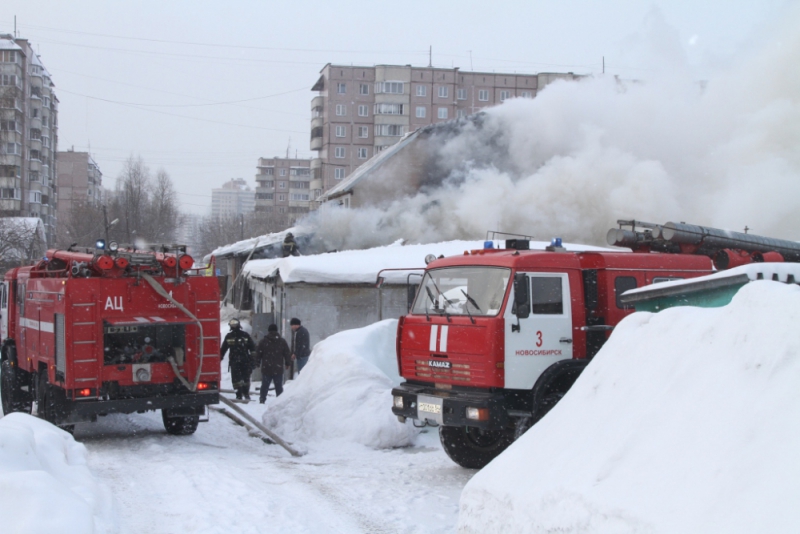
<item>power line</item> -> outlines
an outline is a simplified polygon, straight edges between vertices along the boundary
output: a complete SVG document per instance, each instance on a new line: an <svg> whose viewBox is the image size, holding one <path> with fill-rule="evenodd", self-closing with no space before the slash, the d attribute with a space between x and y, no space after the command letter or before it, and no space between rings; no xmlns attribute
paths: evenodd
<svg viewBox="0 0 800 534"><path fill-rule="evenodd" d="M232 123L227 122L182 115L156 110L146 108L136 104L132 104L99 97L95 97L59 88L57 92L62 92L86 98L129 107L139 110L171 116L205 122L267 131L307 134L307 131L298 131L270 128Z"/></svg>
<svg viewBox="0 0 800 534"><path fill-rule="evenodd" d="M28 24L19 24L19 26L31 28L38 30L54 31L63 33L111 38L168 44L173 44L210 47L217 48L247 49L258 50L316 53L336 53L379 54L427 54L427 52L415 51L384 51L372 50L368 51L360 50L307 49L297 48L271 47L248 45L240 45L200 42L180 41L174 41L170 40L96 33L62 29Z"/></svg>

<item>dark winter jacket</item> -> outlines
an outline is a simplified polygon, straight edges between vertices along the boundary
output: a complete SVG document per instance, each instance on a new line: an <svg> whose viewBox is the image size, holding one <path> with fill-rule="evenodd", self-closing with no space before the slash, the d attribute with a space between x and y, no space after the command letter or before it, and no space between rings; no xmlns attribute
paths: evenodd
<svg viewBox="0 0 800 534"><path fill-rule="evenodd" d="M256 365L260 364L262 375L267 376L275 376L283 373L285 367L291 365L291 353L288 345L284 339L276 332L269 332L266 336L259 341L256 350L255 361Z"/></svg>
<svg viewBox="0 0 800 534"><path fill-rule="evenodd" d="M226 354L230 349L231 361L234 364L246 361L251 363L251 352L255 350L255 344L249 334L240 329L233 329L225 337L220 349L221 362Z"/></svg>
<svg viewBox="0 0 800 534"><path fill-rule="evenodd" d="M282 247L282 257L295 256L300 256L297 244L293 238L287 237L284 241Z"/></svg>
<svg viewBox="0 0 800 534"><path fill-rule="evenodd" d="M292 353L298 358L305 358L309 357L311 353L310 340L310 336L308 331L304 326L300 326L293 334Z"/></svg>

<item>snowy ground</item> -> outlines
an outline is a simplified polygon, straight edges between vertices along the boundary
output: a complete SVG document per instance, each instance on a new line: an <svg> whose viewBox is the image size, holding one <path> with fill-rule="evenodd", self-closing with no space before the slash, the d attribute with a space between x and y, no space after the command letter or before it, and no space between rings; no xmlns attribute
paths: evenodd
<svg viewBox="0 0 800 534"><path fill-rule="evenodd" d="M121 533L146 534L183 532L244 534L265 532L308 533L420 533L455 532L460 492L474 472L457 467L443 454L435 430L420 435L415 447L378 451L354 444L340 444L325 451L315 450L300 458L294 458L277 445L268 445L219 413L212 413L209 423L201 424L196 434L188 437L166 435L159 414L139 414L107 417L95 424L78 425L75 435L89 449L89 467L95 475L113 489L120 515ZM245 408L257 418L266 408L253 402Z"/></svg>

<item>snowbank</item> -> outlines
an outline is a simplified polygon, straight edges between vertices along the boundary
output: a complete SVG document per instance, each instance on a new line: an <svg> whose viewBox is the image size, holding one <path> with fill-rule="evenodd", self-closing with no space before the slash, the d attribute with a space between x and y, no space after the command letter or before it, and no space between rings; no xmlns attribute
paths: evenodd
<svg viewBox="0 0 800 534"><path fill-rule="evenodd" d="M411 425L399 423L391 411L391 388L400 381L396 366L395 343L397 320L385 320L363 328L340 332L316 344L307 365L297 379L288 383L283 395L275 399L269 398L263 423L287 441L305 443L312 447L315 442L334 440L359 443L372 448L389 448L409 445L418 431Z"/></svg>
<svg viewBox="0 0 800 534"><path fill-rule="evenodd" d="M110 491L93 477L86 464L87 449L66 432L40 419L20 413L13 413L0 419L0 530L11 533L42 534L60 533L95 534L118 531L118 523Z"/></svg>
<svg viewBox="0 0 800 534"><path fill-rule="evenodd" d="M800 318L800 287L767 281L755 281L742 288L727 307L707 309L686 307L668 309L657 314L637 313L626 318L569 393L552 412L469 482L461 495L459 532L624 532L703 533L799 532L800 510L794 502L800 493L800 464L795 460L800 446L800 339L797 328Z"/></svg>

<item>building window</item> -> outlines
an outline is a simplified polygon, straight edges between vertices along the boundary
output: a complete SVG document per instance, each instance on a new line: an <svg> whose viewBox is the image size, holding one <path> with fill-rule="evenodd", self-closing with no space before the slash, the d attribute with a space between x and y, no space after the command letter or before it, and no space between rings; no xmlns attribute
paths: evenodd
<svg viewBox="0 0 800 534"><path fill-rule="evenodd" d="M404 104L389 104L381 103L379 104L375 104L375 109L374 113L377 115L381 114L384 115L404 115Z"/></svg>
<svg viewBox="0 0 800 534"><path fill-rule="evenodd" d="M13 188L0 188L0 199L12 199L19 200L21 199L20 190Z"/></svg>
<svg viewBox="0 0 800 534"><path fill-rule="evenodd" d="M29 153L29 159L32 160L39 160L41 159L41 155L39 150L30 150Z"/></svg>
<svg viewBox="0 0 800 534"><path fill-rule="evenodd" d="M279 181L278 184L278 188L281 189L286 189L286 182L284 181Z"/></svg>
<svg viewBox="0 0 800 534"><path fill-rule="evenodd" d="M378 94L382 93L393 94L404 94L404 82L396 81L387 81L383 82L376 82L375 87L375 93Z"/></svg>
<svg viewBox="0 0 800 534"><path fill-rule="evenodd" d="M290 184L290 189L309 189L310 185L309 182L305 181L291 181Z"/></svg>
<svg viewBox="0 0 800 534"><path fill-rule="evenodd" d="M338 137L342 138L346 136L346 127L344 126L336 126L335 131L335 136Z"/></svg>
<svg viewBox="0 0 800 534"><path fill-rule="evenodd" d="M29 194L29 202L32 203L36 203L41 204L41 192L39 191L30 191Z"/></svg>
<svg viewBox="0 0 800 534"><path fill-rule="evenodd" d="M9 63L18 63L16 51L6 50L2 50L0 53L0 62Z"/></svg>
<svg viewBox="0 0 800 534"><path fill-rule="evenodd" d="M359 89L359 94L364 95L368 95L369 93L369 85L367 84L360 84Z"/></svg>
<svg viewBox="0 0 800 534"><path fill-rule="evenodd" d="M367 159L368 157L368 148L358 148L358 158L361 159Z"/></svg>
<svg viewBox="0 0 800 534"><path fill-rule="evenodd" d="M278 201L285 201L286 199L286 195L284 194L279 194L278 197Z"/></svg>
<svg viewBox="0 0 800 534"><path fill-rule="evenodd" d="M19 132L16 121L1 120L0 123L0 130L5 131L15 131ZM33 135L32 132L31 135Z"/></svg>
<svg viewBox="0 0 800 534"><path fill-rule="evenodd" d="M274 175L274 167L269 167L265 168L262 168L261 173L261 175Z"/></svg>
<svg viewBox="0 0 800 534"><path fill-rule="evenodd" d="M382 124L380 125L375 125L375 136L400 136L404 135L404 125L396 125Z"/></svg>
<svg viewBox="0 0 800 534"><path fill-rule="evenodd" d="M460 100L466 100L467 96L467 90L464 88L459 88L457 91L457 99Z"/></svg>
<svg viewBox="0 0 800 534"><path fill-rule="evenodd" d="M14 75L10 75L4 74L0 76L0 85L5 86L18 86L18 78Z"/></svg>
<svg viewBox="0 0 800 534"><path fill-rule="evenodd" d="M335 147L335 158L341 159L345 158L345 148L343 147Z"/></svg>
<svg viewBox="0 0 800 534"><path fill-rule="evenodd" d="M441 98L447 98L448 96L448 87L446 86L440 86L438 89L438 96Z"/></svg>
<svg viewBox="0 0 800 534"><path fill-rule="evenodd" d="M344 83L338 83L337 86L337 93L340 94L345 94L346 92L346 84Z"/></svg>
<svg viewBox="0 0 800 534"><path fill-rule="evenodd" d="M285 168L281 168L280 171L280 176L286 176L286 170Z"/></svg>
<svg viewBox="0 0 800 534"><path fill-rule="evenodd" d="M345 169L340 167L338 167L334 169L334 176L336 180L340 180L344 178L345 176Z"/></svg>
<svg viewBox="0 0 800 534"><path fill-rule="evenodd" d="M456 110L456 117L459 118L463 118L465 115L465 110L461 109L457 109L459 110Z"/></svg>
<svg viewBox="0 0 800 534"><path fill-rule="evenodd" d="M295 201L308 201L309 199L309 195L307 194L295 193L290 193L290 200Z"/></svg>
<svg viewBox="0 0 800 534"><path fill-rule="evenodd" d="M420 106L416 107L416 117L419 118L425 118L426 116L426 107L424 106Z"/></svg>
<svg viewBox="0 0 800 534"><path fill-rule="evenodd" d="M482 89L478 91L478 100L481 101L488 101L489 99L489 91L485 89Z"/></svg>
<svg viewBox="0 0 800 534"><path fill-rule="evenodd" d="M346 115L346 105L342 104L337 104L336 107L336 115L338 116L342 116Z"/></svg>
<svg viewBox="0 0 800 534"><path fill-rule="evenodd" d="M448 109L444 107L440 107L439 109L438 107L438 118L441 119L447 119L448 117Z"/></svg>
<svg viewBox="0 0 800 534"><path fill-rule="evenodd" d="M366 126L359 126L358 129L358 137L361 138L368 138L368 127Z"/></svg>
<svg viewBox="0 0 800 534"><path fill-rule="evenodd" d="M500 91L500 101L502 102L511 97L511 95L510 91L502 90L504 91Z"/></svg>
<svg viewBox="0 0 800 534"><path fill-rule="evenodd" d="M417 85L416 88L416 95L420 97L425 97L427 93L427 87L424 85Z"/></svg>
<svg viewBox="0 0 800 534"><path fill-rule="evenodd" d="M265 181L261 182L261 187L266 188L274 188L274 181L270 181Z"/></svg>
<svg viewBox="0 0 800 534"><path fill-rule="evenodd" d="M279 213L284 214L282 213L286 213L286 208L284 207L279 207L278 209Z"/></svg>
<svg viewBox="0 0 800 534"><path fill-rule="evenodd" d="M520 95L523 98L532 98L532 92L528 91L522 91Z"/></svg>
<svg viewBox="0 0 800 534"><path fill-rule="evenodd" d="M273 200L274 198L274 194L272 193L256 193L256 199L259 200Z"/></svg>
<svg viewBox="0 0 800 534"><path fill-rule="evenodd" d="M290 175L293 176L310 176L310 168L306 167L292 167L290 170Z"/></svg>
<svg viewBox="0 0 800 534"><path fill-rule="evenodd" d="M358 116L363 117L367 117L368 115L368 106L366 105L359 105L358 108Z"/></svg>
<svg viewBox="0 0 800 534"><path fill-rule="evenodd" d="M40 178L39 171L29 171L28 173L29 177L30 182L39 182Z"/></svg>

